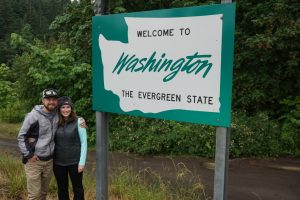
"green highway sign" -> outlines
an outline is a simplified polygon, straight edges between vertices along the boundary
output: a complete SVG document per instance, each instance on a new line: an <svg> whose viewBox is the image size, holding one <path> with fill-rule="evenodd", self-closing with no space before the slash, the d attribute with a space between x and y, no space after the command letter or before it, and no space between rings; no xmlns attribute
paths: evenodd
<svg viewBox="0 0 300 200"><path fill-rule="evenodd" d="M173 120L218 126L230 127L230 122L232 87L232 76L235 12L235 4L222 4L215 5L172 9L120 14L93 17L92 40L93 55L92 59L93 67L93 109L102 112L109 112L139 116Z"/></svg>

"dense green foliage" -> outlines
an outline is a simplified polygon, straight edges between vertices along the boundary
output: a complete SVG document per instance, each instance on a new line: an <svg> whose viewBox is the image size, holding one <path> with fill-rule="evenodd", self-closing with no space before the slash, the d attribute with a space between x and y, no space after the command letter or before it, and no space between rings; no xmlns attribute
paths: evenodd
<svg viewBox="0 0 300 200"><path fill-rule="evenodd" d="M9 44L10 38L10 34L11 32L22 34L27 39L31 40L35 37L40 39L45 40L53 36L53 32L48 30L49 25L57 15L61 14L65 5L71 1L69 0L7 0L0 0L0 56L0 63L6 63L10 62L13 58L17 51L11 48Z"/></svg>
<svg viewBox="0 0 300 200"><path fill-rule="evenodd" d="M237 10L235 44L234 86L233 95L233 105L235 109L245 109L250 115L259 111L266 111L277 117L283 114L283 108L280 102L285 99L299 95L300 81L300 72L299 68L300 62L300 2L295 0L283 0L255 1L239 0L237 6Z"/></svg>
<svg viewBox="0 0 300 200"><path fill-rule="evenodd" d="M281 117L281 120L283 120L282 127L281 139L281 143L284 147L283 149L284 153L289 154L294 154L300 155L300 147L299 149L300 143L300 97L298 96L294 99L287 99L281 102L285 105L286 110L285 114Z"/></svg>
<svg viewBox="0 0 300 200"><path fill-rule="evenodd" d="M91 27L92 17L94 14L94 9L92 4L90 4L90 1L85 0L78 3L74 2L73 4L66 6L65 13L54 20L51 25L49 29L56 32L58 36L58 42L68 48L72 49L72 52L77 61L82 62L91 63Z"/></svg>
<svg viewBox="0 0 300 200"><path fill-rule="evenodd" d="M12 74L8 66L4 64L1 64L0 67L0 118L6 121L11 122L20 122L23 118L25 113L25 109L24 107L18 99L17 88L19 84L19 82L18 81L14 82L12 80Z"/></svg>
<svg viewBox="0 0 300 200"><path fill-rule="evenodd" d="M210 126L198 125L160 120L151 120L138 117L125 117L118 116L111 121L110 138L110 149L132 152L136 152L140 154L169 154L194 155L208 157L213 157L215 148L215 128ZM231 132L230 157L274 157L286 155L300 156L299 128L289 129L291 132L286 133L281 131L278 122L270 119L266 113L260 113L251 117L247 116L245 112L233 113L232 119Z"/></svg>
<svg viewBox="0 0 300 200"><path fill-rule="evenodd" d="M300 78L300 3L296 0L268 0L264 1L254 0L250 1L241 0L237 1L233 92L233 111L231 145L230 149L232 157L249 156L278 156L283 155L300 156L300 104L299 100ZM74 99L77 112L86 119L90 127L89 134L89 142L94 145L95 139L95 133L94 128L95 120L91 105L91 19L94 9L89 0L75 1L65 5L69 1L33 0L26 2L26 8L35 8L40 20L46 18L42 26L30 20L26 21L25 12L21 12L24 21L13 17L21 1L1 1L5 8L0 6L0 16L14 22L5 26L0 22L4 29L0 31L1 58L0 62L7 63L0 66L0 99L0 117L8 121L17 121L23 118L24 110L28 111L40 101L40 92L47 87L54 87L58 89L61 95L69 95ZM112 115L110 119L110 149L137 152L143 154L188 154L212 157L214 152L215 127L196 125L177 122L126 116ZM145 1L135 0L131 1L117 0L110 0L109 13L117 13L190 6L215 3L220 1L190 0L157 0ZM50 2L60 3L65 6L64 12L55 18L59 11L51 12L51 16L37 9ZM7 39L11 33L11 46L7 48ZM50 30L45 29L51 21ZM34 6L29 6L28 2Z"/></svg>

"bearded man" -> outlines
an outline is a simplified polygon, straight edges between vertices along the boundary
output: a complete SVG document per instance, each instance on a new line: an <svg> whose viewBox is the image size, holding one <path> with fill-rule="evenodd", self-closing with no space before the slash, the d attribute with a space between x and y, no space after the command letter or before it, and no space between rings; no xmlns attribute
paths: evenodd
<svg viewBox="0 0 300 200"><path fill-rule="evenodd" d="M42 93L42 101L43 105L36 105L31 112L27 114L18 135L18 144L23 157L24 168L26 173L28 196L28 200L46 200L48 190L53 171L54 136L58 126L57 101L58 95L56 89L45 89Z"/></svg>

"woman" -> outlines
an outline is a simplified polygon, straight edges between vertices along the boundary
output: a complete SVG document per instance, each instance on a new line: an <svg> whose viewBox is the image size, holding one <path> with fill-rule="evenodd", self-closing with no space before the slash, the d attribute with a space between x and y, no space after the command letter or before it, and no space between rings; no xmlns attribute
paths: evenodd
<svg viewBox="0 0 300 200"><path fill-rule="evenodd" d="M87 151L87 144L86 129L79 126L79 119L73 109L71 98L64 96L66 97L60 97L58 100L59 122L57 131L55 135L55 146L53 162L54 162L53 170L57 182L58 188L58 196L59 200L69 200L68 184L68 177L70 177L73 188L74 196L74 200L84 200L84 193L82 181L83 176L83 172L85 164Z"/></svg>

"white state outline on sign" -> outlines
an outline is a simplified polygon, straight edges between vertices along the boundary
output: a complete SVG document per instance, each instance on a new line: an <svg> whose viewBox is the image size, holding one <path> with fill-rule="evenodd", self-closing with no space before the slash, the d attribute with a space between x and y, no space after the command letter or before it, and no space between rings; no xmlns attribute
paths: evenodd
<svg viewBox="0 0 300 200"><path fill-rule="evenodd" d="M102 56L104 83L105 90L111 91L120 98L120 108L125 112L137 110L147 113L157 113L172 110L188 110L220 113L220 90L221 68L222 27L222 14L214 15L189 17L161 18L147 18L125 17L126 24L128 25L128 43L123 43L119 41L113 41L107 40L101 33L99 36L99 46ZM171 72L152 72L146 71L142 73L126 71L126 67L117 74L119 68L113 73L112 73L122 54L128 55L128 58L135 54L134 58L149 58L152 54L156 50L155 60L173 59L175 61L181 58L194 55L197 51L199 55L212 55L209 61L213 65L204 79L203 76L205 69L201 70L198 74L182 72L180 72L172 79L166 82L162 80ZM152 93L169 94L169 100L171 99L172 95L180 95L181 101L175 101L158 100L139 98L138 92L142 92L142 96L147 92L151 92L150 97L153 97ZM137 31L146 31L145 34L151 34L155 30L168 30L172 29L173 36L149 37L137 37ZM195 103L187 103L187 95L201 96L204 102L204 96L211 97L211 104ZM133 98L123 96L122 90L132 91ZM189 28L190 35L181 34L180 28ZM166 55L162 58L163 53Z"/></svg>

